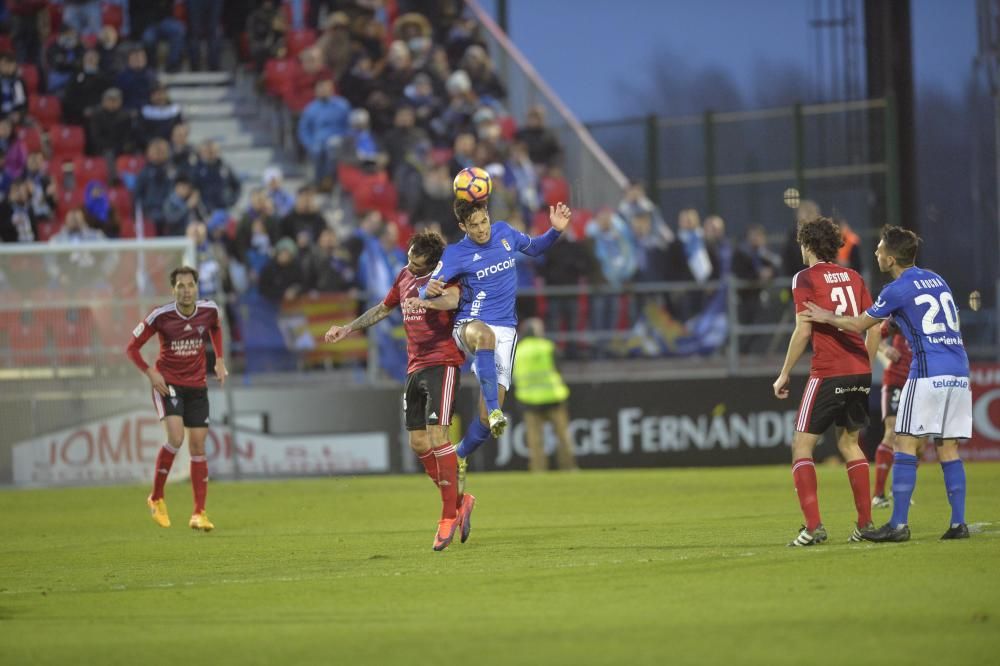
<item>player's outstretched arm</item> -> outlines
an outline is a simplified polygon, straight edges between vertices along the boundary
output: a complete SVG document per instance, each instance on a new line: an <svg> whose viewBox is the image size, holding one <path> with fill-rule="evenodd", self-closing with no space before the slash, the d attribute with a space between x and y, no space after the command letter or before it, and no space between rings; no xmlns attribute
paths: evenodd
<svg viewBox="0 0 1000 666"><path fill-rule="evenodd" d="M572 212L570 208L562 202L558 202L555 206L550 206L549 215L550 213L550 223L552 228L559 232L564 231L568 226L571 220Z"/></svg>
<svg viewBox="0 0 1000 666"><path fill-rule="evenodd" d="M345 338L353 332L363 330L377 323L385 318L391 313L392 308L387 307L384 303L380 303L370 309L353 321L345 326L331 326L324 336L324 340L329 343L335 343Z"/></svg>
<svg viewBox="0 0 1000 666"><path fill-rule="evenodd" d="M518 250L529 256L539 256L545 253L559 238L561 234L569 225L572 214L571 209L560 201L556 206L550 206L550 218L551 228L540 236L530 238L523 234L519 234Z"/></svg>
<svg viewBox="0 0 1000 666"><path fill-rule="evenodd" d="M874 368L875 359L879 351L882 340L881 331L881 327L873 327L868 329L865 335L865 342L868 353L870 366Z"/></svg>
<svg viewBox="0 0 1000 666"><path fill-rule="evenodd" d="M806 302L806 310L799 314L811 322L828 324L840 329L860 333L864 332L877 324L881 324L881 320L872 317L866 313L856 316L849 316L837 315L833 312L822 308L814 303Z"/></svg>
<svg viewBox="0 0 1000 666"><path fill-rule="evenodd" d="M407 298L402 305L405 312L414 312L421 309L446 311L455 310L458 306L460 298L460 293L457 286L450 286L441 296L434 298L422 299L414 297Z"/></svg>
<svg viewBox="0 0 1000 666"><path fill-rule="evenodd" d="M778 377L773 384L773 391L775 396L780 399L786 399L790 395L788 386L790 372L805 351L812 334L812 325L805 317L804 312L797 315L795 328L790 339L784 363Z"/></svg>

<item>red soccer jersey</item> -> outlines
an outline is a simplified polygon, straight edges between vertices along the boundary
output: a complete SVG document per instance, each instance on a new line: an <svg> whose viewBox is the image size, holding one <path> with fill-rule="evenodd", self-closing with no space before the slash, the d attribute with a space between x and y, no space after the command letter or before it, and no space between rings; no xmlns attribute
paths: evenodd
<svg viewBox="0 0 1000 666"><path fill-rule="evenodd" d="M828 262L820 262L797 273L792 280L793 295L797 313L804 311L806 302L812 302L825 309L834 311L839 315L856 316L865 311L873 303L862 277L856 271ZM812 332L813 353L811 377L829 377L864 374L871 372L868 354L863 337L856 333L840 330L830 325L813 323Z"/></svg>
<svg viewBox="0 0 1000 666"><path fill-rule="evenodd" d="M881 324L882 339L889 341L891 345L900 355L899 360L889 363L886 367L883 379L883 385L903 387L909 375L912 356L912 352L906 339L889 319Z"/></svg>
<svg viewBox="0 0 1000 666"><path fill-rule="evenodd" d="M464 362L464 355L458 348L452 337L455 311L421 310L415 313L404 312L404 327L407 336L408 374L424 368L439 366L461 366ZM418 289L429 281L429 274L420 278L413 276L408 269L404 268L399 273L391 289L383 301L383 305L389 308L395 308L408 297L418 297Z"/></svg>
<svg viewBox="0 0 1000 666"><path fill-rule="evenodd" d="M155 334L159 334L160 350L155 366L168 384L190 387L206 387L205 339L211 338L217 356L222 354L219 306L210 300L198 300L194 313L188 317L181 315L175 302L154 309L133 331L133 336L127 348L127 356L144 372L148 367L138 350Z"/></svg>

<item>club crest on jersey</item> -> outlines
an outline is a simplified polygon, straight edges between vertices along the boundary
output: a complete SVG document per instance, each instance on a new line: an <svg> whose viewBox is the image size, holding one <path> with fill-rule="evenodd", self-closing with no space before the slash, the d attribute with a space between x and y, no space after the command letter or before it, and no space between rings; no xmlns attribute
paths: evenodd
<svg viewBox="0 0 1000 666"><path fill-rule="evenodd" d="M503 246L508 252L512 251L512 249L507 239L502 239L501 242Z"/></svg>
<svg viewBox="0 0 1000 666"><path fill-rule="evenodd" d="M204 326L197 326L197 328L199 335L203 334L204 332Z"/></svg>

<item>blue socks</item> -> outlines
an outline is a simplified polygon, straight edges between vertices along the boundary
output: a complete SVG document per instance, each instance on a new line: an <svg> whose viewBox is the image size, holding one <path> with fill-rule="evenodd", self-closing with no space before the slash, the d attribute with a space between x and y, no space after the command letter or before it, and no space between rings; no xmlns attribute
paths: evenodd
<svg viewBox="0 0 1000 666"><path fill-rule="evenodd" d="M479 448L490 436L490 429L476 416L469 425L465 435L456 450L458 457L465 458Z"/></svg>
<svg viewBox="0 0 1000 666"><path fill-rule="evenodd" d="M907 524L910 502L916 482L918 460L916 456L896 451L894 455L894 462L892 473L893 512L890 522L893 527L897 527Z"/></svg>
<svg viewBox="0 0 1000 666"><path fill-rule="evenodd" d="M488 413L499 408L498 397L498 382L495 361L495 354L493 349L485 349L476 351L475 362L476 372Z"/></svg>
<svg viewBox="0 0 1000 666"><path fill-rule="evenodd" d="M966 477L963 463L960 459L941 463L948 500L951 506L951 525L955 526L965 522Z"/></svg>

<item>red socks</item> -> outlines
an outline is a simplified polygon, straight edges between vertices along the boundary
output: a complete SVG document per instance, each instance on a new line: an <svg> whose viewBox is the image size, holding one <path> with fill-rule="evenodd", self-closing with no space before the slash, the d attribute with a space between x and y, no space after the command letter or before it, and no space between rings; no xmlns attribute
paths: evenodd
<svg viewBox="0 0 1000 666"><path fill-rule="evenodd" d="M870 483L869 465L866 457L856 460L846 462L846 468L853 495L858 517L858 528L865 528L872 520L871 516Z"/></svg>
<svg viewBox="0 0 1000 666"><path fill-rule="evenodd" d="M793 476L800 506L804 516L807 528L811 533L821 524L817 494L817 478L813 458L801 458L793 461Z"/></svg>
<svg viewBox="0 0 1000 666"><path fill-rule="evenodd" d="M164 444L159 451L156 458L152 492L149 498L155 501L163 498L164 494L164 487L174 460L178 450L172 447L168 444Z"/></svg>
<svg viewBox="0 0 1000 666"><path fill-rule="evenodd" d="M440 490L443 505L442 512L442 519L454 519L457 514L457 456L454 446L450 443L446 443L422 455L418 456L427 474Z"/></svg>
<svg viewBox="0 0 1000 666"><path fill-rule="evenodd" d="M192 486L194 498L194 514L200 513L205 510L208 476L208 470L206 458L203 456L191 456L190 470Z"/></svg>
<svg viewBox="0 0 1000 666"><path fill-rule="evenodd" d="M883 442L877 448L875 454L875 463L876 469L874 493L877 496L885 496L885 484L894 459L893 457L894 453L892 448Z"/></svg>

